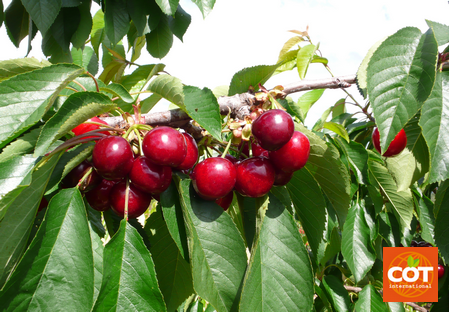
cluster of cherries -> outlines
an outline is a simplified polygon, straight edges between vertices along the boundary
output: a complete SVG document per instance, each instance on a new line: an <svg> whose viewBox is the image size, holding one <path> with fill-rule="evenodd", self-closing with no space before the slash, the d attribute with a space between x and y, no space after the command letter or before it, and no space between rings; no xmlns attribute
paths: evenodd
<svg viewBox="0 0 449 312"><path fill-rule="evenodd" d="M70 172L63 180L63 184L68 187L78 185L85 194L86 200L96 210L105 211L111 208L117 215L124 217L126 204L129 218L136 218L146 211L152 199L159 200L159 195L169 187L172 177L172 170L178 170L189 173L194 189L201 198L214 201L225 210L231 205L234 190L247 197L259 197L267 194L273 185L284 185L289 182L294 172L305 165L309 157L310 145L308 138L301 132L295 131L292 117L283 110L273 109L260 114L252 123L253 140L240 146L240 152L236 157L229 155L206 158L197 164L199 152L197 144L191 135L166 126L155 127L143 137L139 156L134 154L132 146L125 138L105 132L103 137L97 141L93 149L91 162L85 161ZM99 128L98 124L84 123L71 130L78 136ZM103 120L94 117L88 121L106 124Z"/></svg>

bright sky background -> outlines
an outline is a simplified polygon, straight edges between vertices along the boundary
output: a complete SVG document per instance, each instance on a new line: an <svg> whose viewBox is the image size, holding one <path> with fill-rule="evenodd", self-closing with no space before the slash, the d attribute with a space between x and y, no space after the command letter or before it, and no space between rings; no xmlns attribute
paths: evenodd
<svg viewBox="0 0 449 312"><path fill-rule="evenodd" d="M369 48L379 40L406 26L415 26L423 31L427 30L426 19L449 25L449 5L447 0L379 0L375 1L347 0L217 0L213 10L204 20L197 6L189 0L181 0L180 4L192 17L192 22L182 42L175 38L174 47L163 60L155 60L149 56L138 59L138 64L165 63L167 72L179 78L186 84L213 89L217 86L229 84L233 75L243 68L258 65L271 65L276 63L279 52L283 45L293 34L287 31L292 29L303 30L309 25L309 33L314 44L320 42L320 49L324 57L329 58L329 65L335 76L355 74ZM328 90L310 112L306 124L311 126L326 108L346 95L340 90ZM0 60L25 56L27 43L24 39L19 50L8 40L4 25L0 28L0 38L2 45ZM295 69L290 73L280 74L269 80L265 87L271 88L279 84L286 84L300 80ZM311 64L307 78L316 79L330 77L321 64ZM40 59L44 57L40 51L40 35L33 42L34 47L30 55ZM362 103L364 102L354 86L348 90ZM100 7L93 2L93 12L97 11ZM5 9L10 1L4 1ZM295 99L301 94L296 94Z"/></svg>

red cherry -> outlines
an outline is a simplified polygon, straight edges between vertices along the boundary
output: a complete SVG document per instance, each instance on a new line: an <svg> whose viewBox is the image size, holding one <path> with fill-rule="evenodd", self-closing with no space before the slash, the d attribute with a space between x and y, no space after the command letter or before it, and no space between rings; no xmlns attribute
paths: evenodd
<svg viewBox="0 0 449 312"><path fill-rule="evenodd" d="M272 151L276 150L280 148L289 141L294 131L294 125L292 117L287 113L280 109L273 109L262 113L252 124L252 133L262 147L267 150Z"/></svg>
<svg viewBox="0 0 449 312"><path fill-rule="evenodd" d="M135 159L131 170L129 176L130 180L135 186L143 191L154 194L158 194L166 190L169 186L171 182L172 174L171 167L167 166L161 166L157 165L150 161L146 156L140 156L136 159Z"/></svg>
<svg viewBox="0 0 449 312"><path fill-rule="evenodd" d="M103 179L99 185L85 194L85 197L90 206L94 209L98 211L105 211L110 209L110 196L112 188L117 182Z"/></svg>
<svg viewBox="0 0 449 312"><path fill-rule="evenodd" d="M134 157L132 149L127 140L119 136L108 136L100 139L93 148L92 159L94 166L98 173L105 179L114 180L120 179L126 176L130 171L133 165Z"/></svg>
<svg viewBox="0 0 449 312"><path fill-rule="evenodd" d="M439 264L438 267L438 279L442 278L444 275L445 271L445 267L443 265Z"/></svg>
<svg viewBox="0 0 449 312"><path fill-rule="evenodd" d="M275 176L274 185L277 186L283 186L287 184L291 179L293 175L293 172L285 172L280 170L275 167Z"/></svg>
<svg viewBox="0 0 449 312"><path fill-rule="evenodd" d="M382 156L387 157L391 157L397 155L402 152L405 148L407 144L407 137L405 132L403 128L395 137L385 152ZM373 144L378 152L381 153L380 140L380 136L378 128L375 128L372 135L372 140Z"/></svg>
<svg viewBox="0 0 449 312"><path fill-rule="evenodd" d="M215 204L216 203L224 209L225 212L230 206L233 200L233 193L232 191L228 193L228 194L221 198L215 200Z"/></svg>
<svg viewBox="0 0 449 312"><path fill-rule="evenodd" d="M90 131L100 129L100 125L85 123L83 123L72 129L72 132L77 136L81 135ZM93 117L89 119L86 121L90 121L105 124L103 125L108 125L108 123L104 121L97 117ZM111 134L107 131L103 131L99 133L102 133L107 135ZM89 136L85 138L92 138L95 136Z"/></svg>
<svg viewBox="0 0 449 312"><path fill-rule="evenodd" d="M77 166L73 169L63 178L62 183L64 187L70 188L75 187L84 176L93 166L87 161L83 161ZM80 184L80 191L86 192L94 188L100 183L102 179L100 175L93 169L89 176L88 175L81 186Z"/></svg>
<svg viewBox="0 0 449 312"><path fill-rule="evenodd" d="M136 218L143 214L148 208L151 202L152 196L149 194L140 190L131 183L129 185L128 210L128 218ZM122 181L113 186L110 197L110 201L112 210L120 217L124 217L125 204L126 198L126 182Z"/></svg>
<svg viewBox="0 0 449 312"><path fill-rule="evenodd" d="M214 200L225 196L233 190L236 180L236 172L234 164L227 159L219 157L211 157L202 161L196 165L191 175L192 183L195 190L203 199L210 200Z"/></svg>
<svg viewBox="0 0 449 312"><path fill-rule="evenodd" d="M198 159L198 149L197 144L193 137L189 134L184 132L185 133L182 133L185 139L187 150L186 156L185 157L182 163L176 167L176 169L181 170L187 170L193 168Z"/></svg>
<svg viewBox="0 0 449 312"><path fill-rule="evenodd" d="M180 165L184 160L187 153L187 145L184 137L178 130L165 126L161 126L153 129L145 135L142 145L142 150L145 156L147 157L156 164L176 167Z"/></svg>
<svg viewBox="0 0 449 312"><path fill-rule="evenodd" d="M269 156L269 151L261 147L259 143L255 142L251 142L252 156L262 156L268 158ZM248 142L244 141L242 141L244 145L244 146L241 153L248 157L249 157L249 146Z"/></svg>
<svg viewBox="0 0 449 312"><path fill-rule="evenodd" d="M270 152L269 157L273 165L278 169L285 172L293 172L298 170L302 168L306 163L308 159L310 152L310 143L307 137L303 133L295 130L290 140L283 146L279 150Z"/></svg>
<svg viewBox="0 0 449 312"><path fill-rule="evenodd" d="M236 164L237 178L235 188L242 195L250 197L260 197L268 193L274 183L275 176L275 172L274 168L268 159L264 157L259 156L246 159L241 161Z"/></svg>

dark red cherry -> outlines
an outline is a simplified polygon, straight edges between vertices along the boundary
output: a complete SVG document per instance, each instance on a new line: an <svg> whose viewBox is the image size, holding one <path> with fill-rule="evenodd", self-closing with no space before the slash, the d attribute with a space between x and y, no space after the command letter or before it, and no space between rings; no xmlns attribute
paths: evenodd
<svg viewBox="0 0 449 312"><path fill-rule="evenodd" d="M274 185L277 186L283 186L287 184L291 179L293 175L293 172L285 172L280 170L275 167L275 176Z"/></svg>
<svg viewBox="0 0 449 312"><path fill-rule="evenodd" d="M203 199L210 200L214 200L223 197L233 190L236 180L236 172L234 164L227 159L220 157L212 157L204 160L197 164L192 172L191 177L194 189Z"/></svg>
<svg viewBox="0 0 449 312"><path fill-rule="evenodd" d="M275 172L274 168L268 159L264 157L259 156L257 157L252 157L241 161L236 164L237 178L235 186L235 190L244 196L253 197L260 197L268 193L274 183L275 177Z"/></svg>
<svg viewBox="0 0 449 312"><path fill-rule="evenodd" d="M100 125L85 123L83 123L72 129L72 132L77 136L81 135L90 131L100 129ZM90 121L100 123L106 125L108 125L108 123L102 120L97 117L93 117L89 119L86 121ZM99 133L102 133L107 135L111 134L107 131L103 131ZM93 138L93 136L88 136L85 138Z"/></svg>
<svg viewBox="0 0 449 312"><path fill-rule="evenodd" d="M438 267L438 279L442 278L444 275L445 271L445 267L443 265L439 264Z"/></svg>
<svg viewBox="0 0 449 312"><path fill-rule="evenodd" d="M180 165L185 159L187 152L187 146L185 138L180 132L173 128L165 126L161 126L153 129L146 134L143 140L142 146L143 154L156 164L176 167Z"/></svg>
<svg viewBox="0 0 449 312"><path fill-rule="evenodd" d="M64 187L71 188L77 186L80 181L89 170L94 167L90 163L85 160L73 169L63 178L62 183ZM82 191L86 192L94 188L100 183L102 179L100 175L95 171L97 170L92 170L90 174L86 177L82 184L79 188L81 192Z"/></svg>
<svg viewBox="0 0 449 312"><path fill-rule="evenodd" d="M221 198L215 200L215 204L216 203L224 209L225 212L230 206L233 200L233 193L232 191L228 193L228 194Z"/></svg>
<svg viewBox="0 0 449 312"><path fill-rule="evenodd" d="M262 156L268 158L269 156L269 151L261 147L259 143L255 142L251 142L252 156ZM249 157L249 142L245 141L242 141L244 145L243 149L242 150L242 154L246 156L246 158ZM240 158L243 159L245 159L245 157Z"/></svg>
<svg viewBox="0 0 449 312"><path fill-rule="evenodd" d="M126 176L130 171L133 165L134 157L132 149L127 140L119 136L108 136L100 139L94 147L92 154L93 165L97 171L103 178L111 180L117 180Z"/></svg>
<svg viewBox="0 0 449 312"><path fill-rule="evenodd" d="M387 157L391 157L397 155L402 152L405 148L407 144L407 137L405 132L403 128L395 137L385 152L382 156ZM372 140L373 144L378 152L381 153L380 140L380 136L378 128L375 128L372 135Z"/></svg>
<svg viewBox="0 0 449 312"><path fill-rule="evenodd" d="M148 208L151 202L152 196L148 193L142 191L135 186L129 182L128 212L128 218L136 218L143 214ZM112 210L120 217L124 217L125 204L126 200L126 181L122 181L113 186L111 191L110 200Z"/></svg>
<svg viewBox="0 0 449 312"><path fill-rule="evenodd" d="M280 148L289 141L294 131L294 125L292 117L287 113L280 109L272 109L261 114L252 124L252 133L262 147L267 150L272 151L276 150Z"/></svg>
<svg viewBox="0 0 449 312"><path fill-rule="evenodd" d="M309 157L310 151L310 143L307 137L303 133L295 130L290 140L283 146L279 150L273 151L269 153L269 157L273 165L278 169L285 172L292 172L296 171L300 169L306 164Z"/></svg>
<svg viewBox="0 0 449 312"><path fill-rule="evenodd" d="M110 194L112 187L117 183L114 181L103 179L99 185L93 189L85 193L85 197L90 206L94 209L98 211L105 211L110 209Z"/></svg>
<svg viewBox="0 0 449 312"><path fill-rule="evenodd" d="M157 165L150 161L146 156L140 156L135 159L132 168L130 172L129 177L132 183L138 188L146 192L154 194L158 194L166 190L169 186L171 182L172 175L172 171L171 167L167 166L163 166Z"/></svg>
<svg viewBox="0 0 449 312"><path fill-rule="evenodd" d="M176 169L181 170L187 170L193 168L193 167L196 163L198 159L198 149L197 144L193 137L189 134L185 132L181 134L184 136L186 144L187 150L186 156L185 157L182 163L176 167Z"/></svg>

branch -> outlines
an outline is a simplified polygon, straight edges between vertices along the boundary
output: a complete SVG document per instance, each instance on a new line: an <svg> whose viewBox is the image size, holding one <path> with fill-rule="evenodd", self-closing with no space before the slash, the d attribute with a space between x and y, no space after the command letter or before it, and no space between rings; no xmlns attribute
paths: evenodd
<svg viewBox="0 0 449 312"><path fill-rule="evenodd" d="M345 88L356 82L356 75L345 76L321 79L317 80L304 80L294 83L285 85L283 91L284 97L290 94L308 90L328 88L328 89ZM220 109L220 114L225 115L229 114L231 111L231 117L236 117L242 120L250 114L250 108L255 102L255 95L247 91L246 93L238 94L231 96L223 96L218 98L218 102ZM191 119L185 112L180 109L168 110L170 111L151 113L142 115L145 119L145 123L152 126L163 125L167 125L175 127L182 127L188 124ZM110 126L114 127L119 126L123 119L122 117L103 117L101 119L107 122Z"/></svg>

